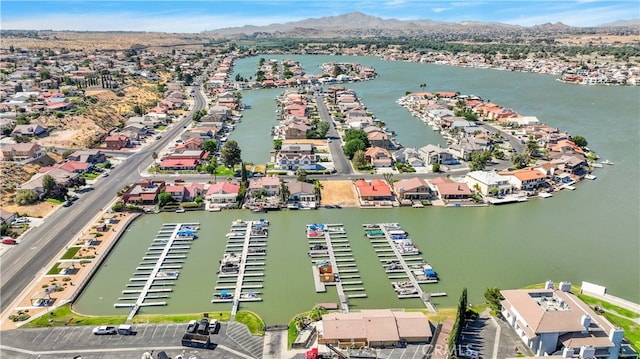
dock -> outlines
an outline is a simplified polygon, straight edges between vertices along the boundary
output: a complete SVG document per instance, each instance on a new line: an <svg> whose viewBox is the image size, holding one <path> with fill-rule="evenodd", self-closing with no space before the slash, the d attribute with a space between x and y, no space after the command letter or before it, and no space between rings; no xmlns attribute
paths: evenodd
<svg viewBox="0 0 640 359"><path fill-rule="evenodd" d="M308 254L312 259L313 264L312 269L312 273L316 292L326 292L326 286L330 285L334 285L338 293L339 301L339 305L342 312L348 313L350 311L348 301L351 298L366 298L365 288L361 286L362 284L359 272L356 266L346 232L342 224L309 224L306 228L306 235L310 245ZM331 267L329 274L321 274L320 270L318 266L326 262L330 263ZM332 274L334 276L329 278L325 277L323 282L322 276L327 276Z"/></svg>
<svg viewBox="0 0 640 359"><path fill-rule="evenodd" d="M181 264L167 264L176 262L182 263L190 246L183 241L188 240L193 240L197 237L195 233L199 225L198 223L172 223L164 224L149 248L146 254L153 253L153 256L145 255L141 266L137 267L127 287L137 289L124 289L121 294L138 294L133 297L118 297L119 302L113 305L117 308L131 308L126 323L130 323L141 307L148 306L165 306L167 301L152 301L155 300L168 298L168 294L157 294L173 292L171 288L165 287L174 285L173 281L178 279L180 273L174 269L181 268Z"/></svg>
<svg viewBox="0 0 640 359"><path fill-rule="evenodd" d="M389 248L394 255L392 260L389 260L386 252L378 252L381 262L387 263L384 269L389 273L402 273L404 281L393 283L394 287L399 298L419 298L428 310L432 313L436 314L436 309L430 301L431 295L427 293L421 288L420 284L430 282L428 281L420 281L417 279L413 269L409 266L408 262L420 261L423 262L422 258L416 257L406 258L408 244L408 234L401 229L397 223L382 223L377 226L383 233ZM394 276L400 276L400 274L394 274ZM381 257L382 253L386 254Z"/></svg>
<svg viewBox="0 0 640 359"><path fill-rule="evenodd" d="M220 292L213 294L212 303L232 303L231 314L231 320L235 320L240 302L246 302L261 301L260 292L254 290L263 288L264 270L268 232L268 222L262 219L258 221L245 221L239 220L232 223L230 232L226 235L227 241L224 257L221 261L221 265L215 290Z"/></svg>

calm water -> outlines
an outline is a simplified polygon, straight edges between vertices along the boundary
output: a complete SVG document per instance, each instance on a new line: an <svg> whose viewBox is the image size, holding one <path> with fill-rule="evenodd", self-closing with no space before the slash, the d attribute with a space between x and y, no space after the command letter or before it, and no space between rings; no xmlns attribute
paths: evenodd
<svg viewBox="0 0 640 359"><path fill-rule="evenodd" d="M363 236L362 223L398 222L406 229L441 276L440 284L423 286L429 292L448 292L448 297L433 299L437 306L453 306L463 286L469 288L470 301L481 302L485 287L515 288L547 280L589 281L606 286L609 293L636 301L640 299L640 196L638 182L640 163L640 87L586 87L561 84L552 76L384 61L370 57L266 56L300 60L307 73L319 73L318 65L328 60L356 61L375 68L382 75L373 82L351 84L369 110L396 132L402 144L416 147L431 143L443 143L439 136L394 102L408 91L420 91L419 83L427 83L427 91L445 90L477 95L574 134L588 138L589 147L617 164L596 170L597 180L581 183L575 191L555 194L553 198L512 205L480 208L443 208L371 210L350 209L267 213L265 217L271 221L263 302L242 304L242 308L256 310L269 324L286 322L296 313L309 309L315 302L337 302L336 291L329 287L327 293L317 294L314 290L303 225L316 222L344 223L368 298L349 301L354 308L403 307L421 307L417 300L397 300L370 243ZM244 210L218 213L169 213L145 216L132 225L78 301L76 309L87 314L125 314L127 310L112 308L163 222L196 221L201 223L200 238L194 242L167 306L144 309L149 313L187 313L230 309L230 304L210 304L230 222L238 218L258 219ZM245 162L265 163L273 144L268 131L275 123L275 98L282 90L243 91L243 101L252 106L232 135L240 144ZM235 70L246 78L254 75L258 58L240 60Z"/></svg>

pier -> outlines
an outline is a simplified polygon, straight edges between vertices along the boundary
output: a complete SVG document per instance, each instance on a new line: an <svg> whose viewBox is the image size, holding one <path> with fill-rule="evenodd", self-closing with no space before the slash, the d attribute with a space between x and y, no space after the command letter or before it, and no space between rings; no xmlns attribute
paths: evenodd
<svg viewBox="0 0 640 359"><path fill-rule="evenodd" d="M385 271L388 273L398 273L393 275L393 277L406 279L404 281L392 283L399 298L419 298L430 312L436 314L436 309L430 301L431 294L424 292L420 285L422 283L428 283L429 280L418 281L413 269L409 266L408 262L419 261L423 262L421 258L414 258L408 259L404 256L418 254L417 250L412 250L411 243L408 239L408 235L401 229L397 223L383 223L377 225L377 228L372 225L368 225L366 232L368 238L379 238L378 233L374 237L370 236L372 229L378 229L382 232L390 250L391 251L383 251L378 246L376 251L381 261L385 263ZM392 252L394 259L390 260L387 254ZM381 243L377 240L372 240L373 243Z"/></svg>
<svg viewBox="0 0 640 359"><path fill-rule="evenodd" d="M231 231L226 235L227 243L224 257L221 262L217 283L215 290L221 292L215 293L211 303L223 303L232 302L231 320L234 320L238 310L240 301L261 301L260 292L254 290L263 288L264 270L268 231L268 221L263 220L255 221L239 221L232 222Z"/></svg>
<svg viewBox="0 0 640 359"><path fill-rule="evenodd" d="M164 288L168 286L172 286L179 276L179 272L174 270L182 267L182 264L166 264L175 262L182 263L186 257L186 253L190 246L185 244L183 240L193 240L198 237L194 234L199 223L173 223L163 225L143 259L140 266L135 269L140 272L134 272L127 287L137 289L124 289L121 294L137 294L137 297L118 297L119 302L115 303L114 307L119 308L123 307L132 308L125 322L129 324L141 306L162 306L166 305L166 301L147 301L168 298L168 294L160 294L173 292L171 288Z"/></svg>
<svg viewBox="0 0 640 359"><path fill-rule="evenodd" d="M359 286L362 282L352 254L346 232L342 224L310 224L305 228L310 247L308 254L313 259L312 273L316 292L326 292L326 286L335 284L338 294L341 311L347 313L349 312L348 298L367 298L364 287ZM330 270L326 264L330 264Z"/></svg>

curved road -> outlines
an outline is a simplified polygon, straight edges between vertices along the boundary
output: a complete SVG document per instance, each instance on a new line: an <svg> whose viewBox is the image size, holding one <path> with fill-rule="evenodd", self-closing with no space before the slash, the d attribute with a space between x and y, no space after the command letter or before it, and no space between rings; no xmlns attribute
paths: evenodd
<svg viewBox="0 0 640 359"><path fill-rule="evenodd" d="M162 139L151 144L132 154L121 164L112 169L109 177L101 177L95 185L94 190L80 196L79 200L69 207L61 207L48 215L40 226L30 228L22 237L19 245L13 247L2 255L2 267L0 273L1 285L0 289L1 297L0 310L5 311L9 306L32 281L50 268L46 267L54 256L68 244L76 234L81 232L84 228L93 223L94 218L101 213L102 209L107 208L117 192L126 184L138 182L141 178L140 171L150 165L153 160L150 153L157 152L171 141L183 128L191 119L193 112L205 108L206 101L198 86L193 86L195 95L193 108L180 120L168 128Z"/></svg>

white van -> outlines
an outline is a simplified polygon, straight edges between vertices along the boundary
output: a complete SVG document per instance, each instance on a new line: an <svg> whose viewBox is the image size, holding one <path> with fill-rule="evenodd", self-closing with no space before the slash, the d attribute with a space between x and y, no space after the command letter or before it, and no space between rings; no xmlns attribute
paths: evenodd
<svg viewBox="0 0 640 359"><path fill-rule="evenodd" d="M117 329L118 334L123 335L133 335L134 333L132 326L127 324L121 324L123 325L119 325Z"/></svg>

